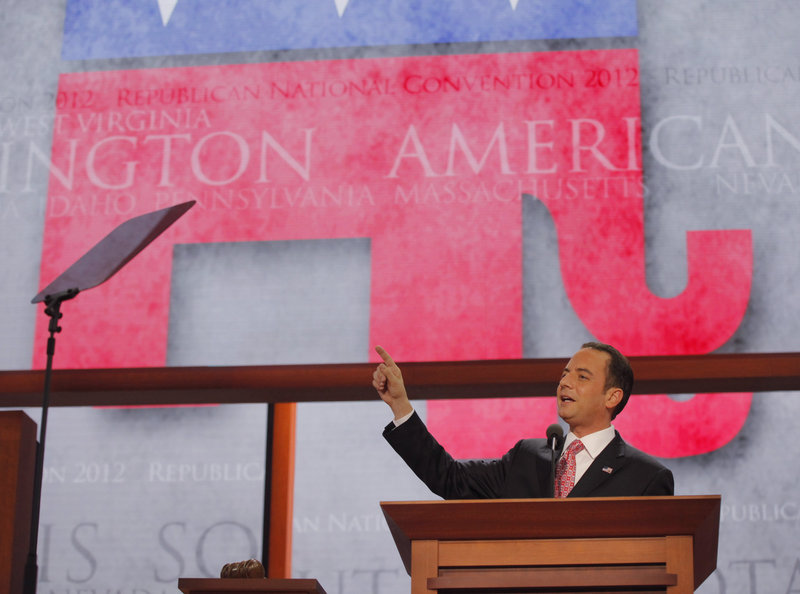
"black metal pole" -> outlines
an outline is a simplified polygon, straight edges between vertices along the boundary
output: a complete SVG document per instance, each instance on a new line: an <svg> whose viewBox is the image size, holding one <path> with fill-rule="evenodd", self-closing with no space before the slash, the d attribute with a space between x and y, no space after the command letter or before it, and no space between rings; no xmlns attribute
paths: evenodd
<svg viewBox="0 0 800 594"><path fill-rule="evenodd" d="M24 594L36 594L38 572L37 555L39 520L40 514L43 468L52 368L53 359L55 350L55 334L62 332L58 322L61 318L60 307L62 302L74 298L78 293L79 289L70 289L54 295L48 295L45 299L45 312L50 318L48 329L49 335L47 342L47 357L40 424L40 432L36 452L29 548L24 575Z"/></svg>
<svg viewBox="0 0 800 594"><path fill-rule="evenodd" d="M265 449L265 465L263 519L262 548L262 563L268 578L269 564L269 545L271 526L272 473L273 467L274 437L274 423L275 403L268 403L266 412L267 416L266 446Z"/></svg>

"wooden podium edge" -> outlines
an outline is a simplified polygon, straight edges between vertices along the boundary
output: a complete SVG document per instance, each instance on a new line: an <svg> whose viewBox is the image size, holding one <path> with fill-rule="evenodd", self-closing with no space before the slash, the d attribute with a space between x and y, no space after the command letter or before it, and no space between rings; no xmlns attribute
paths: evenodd
<svg viewBox="0 0 800 594"><path fill-rule="evenodd" d="M21 592L23 588L23 577L30 546L30 534L33 505L35 462L37 445L36 424L24 411L2 411L0 415L0 484L4 491L4 508L0 510L0 591Z"/></svg>
<svg viewBox="0 0 800 594"><path fill-rule="evenodd" d="M381 507L406 571L411 574L411 542L417 540L486 540L639 537L691 536L694 544L693 562L695 590L716 568L721 500L721 495L692 496L538 499L453 500L381 502ZM632 506L637 507L635 521L609 523L605 518L622 516ZM535 505L540 516L534 517L530 511ZM570 525L570 521L579 523L580 532Z"/></svg>
<svg viewBox="0 0 800 594"><path fill-rule="evenodd" d="M326 594L325 590L316 579L300 578L291 579L287 578L201 578L179 578L177 586L179 590L185 594L230 594L239 593L264 594Z"/></svg>

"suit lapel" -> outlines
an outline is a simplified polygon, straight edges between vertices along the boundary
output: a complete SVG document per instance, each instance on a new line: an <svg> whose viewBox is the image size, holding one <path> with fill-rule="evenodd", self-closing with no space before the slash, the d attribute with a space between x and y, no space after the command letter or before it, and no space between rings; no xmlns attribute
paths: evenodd
<svg viewBox="0 0 800 594"><path fill-rule="evenodd" d="M627 461L625 455L625 443L617 431L614 438L594 460L587 470L569 494L568 497L584 497L588 496L621 469Z"/></svg>

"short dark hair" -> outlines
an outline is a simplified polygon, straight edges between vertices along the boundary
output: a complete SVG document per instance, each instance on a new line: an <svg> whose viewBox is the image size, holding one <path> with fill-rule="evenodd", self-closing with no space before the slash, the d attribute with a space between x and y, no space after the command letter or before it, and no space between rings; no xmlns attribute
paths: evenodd
<svg viewBox="0 0 800 594"><path fill-rule="evenodd" d="M627 403L633 388L634 376L632 368L628 359L613 346L599 342L586 342L580 348L587 348L600 351L609 354L609 359L606 371L606 382L603 390L607 390L613 387L622 389L623 393L622 399L612 412L612 420L621 412Z"/></svg>

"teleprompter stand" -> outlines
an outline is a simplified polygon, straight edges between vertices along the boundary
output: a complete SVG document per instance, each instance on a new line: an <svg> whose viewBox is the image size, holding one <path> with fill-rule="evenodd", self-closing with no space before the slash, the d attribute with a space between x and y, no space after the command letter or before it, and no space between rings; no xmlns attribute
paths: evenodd
<svg viewBox="0 0 800 594"><path fill-rule="evenodd" d="M24 576L24 594L36 594L38 573L37 556L38 533L45 445L53 357L55 350L55 335L61 331L59 321L62 317L61 304L76 297L79 293L103 283L114 275L194 205L194 200L135 217L119 225L31 300L33 304L45 302L45 313L50 319L48 329L47 354L39 438L36 452L29 547Z"/></svg>

